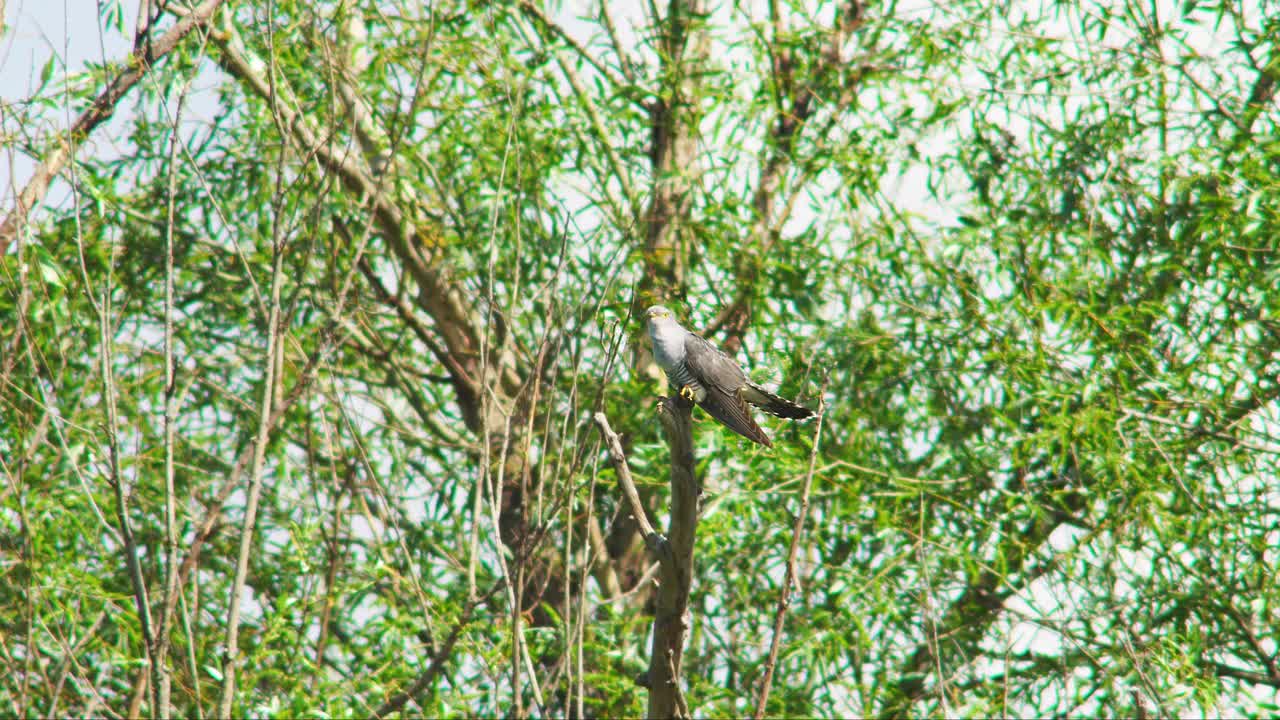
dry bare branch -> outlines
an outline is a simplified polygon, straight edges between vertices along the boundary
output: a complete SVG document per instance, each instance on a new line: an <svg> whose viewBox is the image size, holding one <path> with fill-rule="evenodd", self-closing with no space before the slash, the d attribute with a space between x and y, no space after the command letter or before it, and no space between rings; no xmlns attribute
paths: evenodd
<svg viewBox="0 0 1280 720"><path fill-rule="evenodd" d="M271 412L276 403L277 371L279 366L278 355L283 353L283 328L281 324L281 294L283 283L284 244L279 236L281 224L277 221L273 248L274 252L269 320L267 330L267 342L262 365L263 371L262 392L249 487L242 526L237 563L229 601L223 664L223 683L217 714L221 718L231 717L235 691L235 677L238 660L238 638L241 602L253 545L253 536L264 471L266 446L272 429Z"/></svg>
<svg viewBox="0 0 1280 720"><path fill-rule="evenodd" d="M660 400L658 413L664 427L671 455L670 474L672 493L668 539L671 558L661 565L661 582L656 599L650 664L646 677L649 693L647 718L689 717L680 684L681 664L684 646L690 627L688 604L693 574L693 552L697 526L699 489L695 474L692 438L691 405L679 396Z"/></svg>
<svg viewBox="0 0 1280 720"><path fill-rule="evenodd" d="M764 716L781 643L783 623L790 606L791 589L796 580L798 551L808 512L810 495L818 456L826 406L825 399L827 386L825 380L820 395L813 444L811 449L808 468L801 492L799 509L795 519L788 555L785 577L776 609L769 652L758 694L754 718L760 720Z"/></svg>

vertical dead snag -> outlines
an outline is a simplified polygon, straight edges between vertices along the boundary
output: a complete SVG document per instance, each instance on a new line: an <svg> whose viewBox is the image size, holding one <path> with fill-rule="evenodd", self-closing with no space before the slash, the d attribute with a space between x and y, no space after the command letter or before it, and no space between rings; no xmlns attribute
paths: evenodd
<svg viewBox="0 0 1280 720"><path fill-rule="evenodd" d="M594 419L605 440L621 486L648 546L660 560L660 585L657 593L649 669L639 680L649 691L647 718L688 717L689 713L680 686L680 673L683 650L690 626L689 601L697 520L698 487L694 471L691 416L692 405L681 397L660 399L658 413L665 430L670 451L671 505L669 534L665 538L654 530L639 499L620 443L603 413L596 413Z"/></svg>

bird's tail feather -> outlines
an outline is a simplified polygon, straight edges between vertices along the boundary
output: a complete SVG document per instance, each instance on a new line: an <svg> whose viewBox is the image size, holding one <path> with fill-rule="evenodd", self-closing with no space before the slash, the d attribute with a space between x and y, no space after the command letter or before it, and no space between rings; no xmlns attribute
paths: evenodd
<svg viewBox="0 0 1280 720"><path fill-rule="evenodd" d="M796 420L808 418L815 415L814 411L777 395L754 383L747 382L742 391L743 399L765 412L778 417Z"/></svg>

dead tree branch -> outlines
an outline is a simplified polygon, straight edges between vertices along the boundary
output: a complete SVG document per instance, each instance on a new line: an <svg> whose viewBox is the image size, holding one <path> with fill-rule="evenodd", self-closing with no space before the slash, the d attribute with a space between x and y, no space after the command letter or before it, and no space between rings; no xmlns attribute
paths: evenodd
<svg viewBox="0 0 1280 720"><path fill-rule="evenodd" d="M690 628L688 604L692 579L693 550L698 518L697 505L699 490L694 470L691 415L691 405L684 399L676 397L661 399L658 412L666 433L671 455L670 473L672 493L668 541L672 558L662 563L660 571L660 586L657 594L650 665L646 678L649 689L648 718L689 717L680 684L681 664L684 645Z"/></svg>
<svg viewBox="0 0 1280 720"><path fill-rule="evenodd" d="M658 534L650 522L632 478L619 437L612 429L604 412L596 412L593 417L606 443L621 487L639 527L648 544L650 537Z"/></svg>
<svg viewBox="0 0 1280 720"><path fill-rule="evenodd" d="M671 455L672 504L668 538L659 534L650 522L632 478L621 443L603 412L595 412L594 420L604 438L621 487L648 548L658 556L660 583L656 601L652 647L649 669L638 682L649 689L648 718L688 717L688 711L680 686L680 665L685 641L689 630L688 603L692 578L693 552L697 521L698 484L695 477L692 444L691 405L679 397L660 399L658 413L666 432Z"/></svg>

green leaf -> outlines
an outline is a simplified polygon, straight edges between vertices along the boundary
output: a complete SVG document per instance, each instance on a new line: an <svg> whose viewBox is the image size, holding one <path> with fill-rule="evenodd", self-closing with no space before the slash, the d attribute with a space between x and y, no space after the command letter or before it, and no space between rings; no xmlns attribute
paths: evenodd
<svg viewBox="0 0 1280 720"><path fill-rule="evenodd" d="M56 58L55 56L51 56L42 67L39 78L39 89L43 89L52 77L54 71Z"/></svg>
<svg viewBox="0 0 1280 720"><path fill-rule="evenodd" d="M36 268L44 282L60 289L64 286L61 272L51 254L41 245L32 245L31 249L36 263Z"/></svg>

